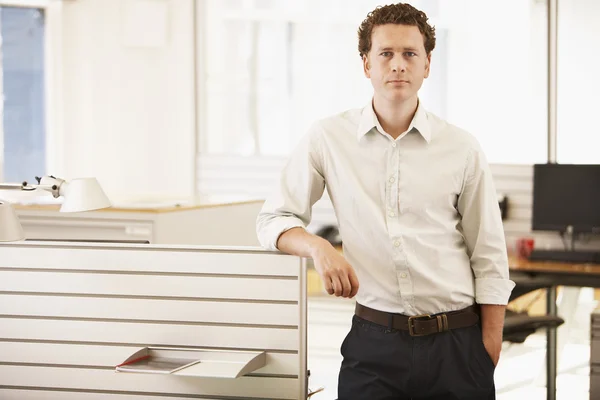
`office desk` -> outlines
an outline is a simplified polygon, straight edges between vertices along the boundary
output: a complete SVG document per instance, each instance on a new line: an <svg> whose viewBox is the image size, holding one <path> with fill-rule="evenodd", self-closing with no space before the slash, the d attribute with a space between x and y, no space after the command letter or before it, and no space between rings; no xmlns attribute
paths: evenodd
<svg viewBox="0 0 600 400"><path fill-rule="evenodd" d="M258 246L255 228L256 217L264 201L250 198L204 197L183 202L151 201L115 205L107 209L76 213L59 213L59 205L21 205L17 203L14 207L28 239L51 239L70 240L75 239L120 241L145 240L153 244L181 244L223 246Z"/></svg>
<svg viewBox="0 0 600 400"><path fill-rule="evenodd" d="M511 257L509 261L511 278L518 278L522 279L549 278L556 284L547 290L547 313L553 315L557 315L556 296L556 290L557 286L591 287L600 288L600 264L581 264L549 262L533 262L515 257ZM557 351L557 333L556 328L550 328L547 332L547 400L556 400Z"/></svg>

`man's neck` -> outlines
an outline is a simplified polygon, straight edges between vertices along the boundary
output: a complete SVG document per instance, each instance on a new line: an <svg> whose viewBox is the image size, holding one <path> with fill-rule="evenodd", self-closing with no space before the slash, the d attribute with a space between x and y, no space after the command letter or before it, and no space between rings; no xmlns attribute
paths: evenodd
<svg viewBox="0 0 600 400"><path fill-rule="evenodd" d="M418 104L418 99L416 96L401 103L393 103L374 95L373 102L373 108L382 128L391 136L395 139L407 130L416 112Z"/></svg>

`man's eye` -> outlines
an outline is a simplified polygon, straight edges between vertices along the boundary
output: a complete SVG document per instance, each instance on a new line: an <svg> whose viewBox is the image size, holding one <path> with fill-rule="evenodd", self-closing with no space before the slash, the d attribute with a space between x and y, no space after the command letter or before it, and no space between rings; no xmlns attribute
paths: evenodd
<svg viewBox="0 0 600 400"><path fill-rule="evenodd" d="M409 57L413 57L417 55L416 53L412 52L405 52L405 55Z"/></svg>
<svg viewBox="0 0 600 400"><path fill-rule="evenodd" d="M381 55L385 57L388 57L392 55L392 53L390 52L382 52Z"/></svg>

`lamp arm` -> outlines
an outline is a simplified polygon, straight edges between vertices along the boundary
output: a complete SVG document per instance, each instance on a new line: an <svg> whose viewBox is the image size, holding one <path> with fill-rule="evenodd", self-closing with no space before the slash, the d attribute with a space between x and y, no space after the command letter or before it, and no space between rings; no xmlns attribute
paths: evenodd
<svg viewBox="0 0 600 400"><path fill-rule="evenodd" d="M28 187L24 181L25 184L18 184L4 183L0 183L0 190L28 190L24 188Z"/></svg>
<svg viewBox="0 0 600 400"><path fill-rule="evenodd" d="M20 184L8 183L0 183L0 190L12 190L29 191L33 191L38 189L42 189L51 192L55 198L59 197L59 185L31 185L26 182L24 182Z"/></svg>
<svg viewBox="0 0 600 400"><path fill-rule="evenodd" d="M73 180L69 182L51 175L36 178L37 184L30 185L26 181L20 184L8 183L0 183L0 190L34 191L40 189L50 192L54 198L65 197L59 212L78 212L96 210L110 207L110 202L95 178L82 178ZM1 231L0 232L0 241L2 240Z"/></svg>

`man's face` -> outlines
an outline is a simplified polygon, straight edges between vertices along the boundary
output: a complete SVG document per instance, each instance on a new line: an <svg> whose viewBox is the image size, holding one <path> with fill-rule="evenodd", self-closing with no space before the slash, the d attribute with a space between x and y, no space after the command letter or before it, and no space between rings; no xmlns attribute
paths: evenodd
<svg viewBox="0 0 600 400"><path fill-rule="evenodd" d="M420 88L424 79L429 76L430 58L426 53L424 46L424 39L417 26L412 26L396 24L387 24L374 27L372 34L372 46L367 56L363 56L364 75L371 80L376 95L390 102L401 103L415 96Z"/></svg>

